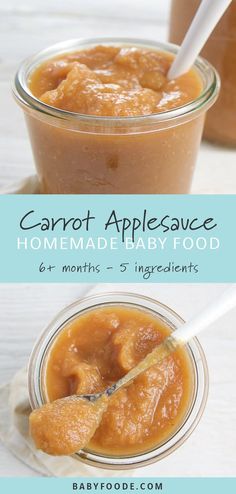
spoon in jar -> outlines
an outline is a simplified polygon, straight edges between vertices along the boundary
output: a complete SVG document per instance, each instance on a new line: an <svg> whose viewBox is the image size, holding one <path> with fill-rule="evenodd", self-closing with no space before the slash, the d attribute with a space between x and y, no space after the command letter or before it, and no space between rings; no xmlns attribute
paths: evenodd
<svg viewBox="0 0 236 494"><path fill-rule="evenodd" d="M126 385L140 374L152 366L160 362L170 354L176 350L176 348L185 344L192 338L205 329L211 324L236 306L236 284L235 284L221 294L194 318L177 329L164 339L162 343L155 348L145 358L118 381L101 393L84 395L79 396L93 402L105 395L109 397L120 388Z"/></svg>
<svg viewBox="0 0 236 494"><path fill-rule="evenodd" d="M232 0L202 0L200 5L180 48L169 70L167 77L170 80L177 78L190 70L201 50L217 24L230 4Z"/></svg>
<svg viewBox="0 0 236 494"><path fill-rule="evenodd" d="M198 333L206 328L224 314L236 306L236 285L233 285L221 294L201 312L191 320L174 331L159 345L150 352L144 359L117 382L102 392L94 394L75 395L66 397L44 405L40 408L33 411L30 416L30 431L37 448L49 454L58 455L66 455L75 453L84 447L92 438L102 419L103 413L106 411L110 397L117 391L131 382L140 374L151 367L157 364L167 357L179 347L182 346Z"/></svg>

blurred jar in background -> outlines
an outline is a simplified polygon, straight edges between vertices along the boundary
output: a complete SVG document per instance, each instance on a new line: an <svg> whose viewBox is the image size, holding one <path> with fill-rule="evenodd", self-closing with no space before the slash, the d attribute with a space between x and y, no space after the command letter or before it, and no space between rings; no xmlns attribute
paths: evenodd
<svg viewBox="0 0 236 494"><path fill-rule="evenodd" d="M212 109L207 114L204 136L208 140L225 145L232 146L236 146L236 0L233 0L230 6L213 32L210 38L202 50L201 55L214 65L220 74L222 86L218 100ZM172 0L169 38L172 43L181 44L191 22L202 0Z"/></svg>

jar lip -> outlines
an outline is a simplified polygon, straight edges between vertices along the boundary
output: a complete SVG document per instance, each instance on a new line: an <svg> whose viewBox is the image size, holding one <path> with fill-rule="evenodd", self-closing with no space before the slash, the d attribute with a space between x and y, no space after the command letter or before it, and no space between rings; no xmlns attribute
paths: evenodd
<svg viewBox="0 0 236 494"><path fill-rule="evenodd" d="M44 403L42 391L42 376L45 364L43 359L47 358L47 352L60 331L64 329L65 325L77 315L102 306L123 304L148 310L163 318L169 326L174 328L179 324L183 324L184 320L173 310L166 305L150 297L138 293L122 292L105 292L81 298L60 311L38 338L30 357L28 369L28 384L30 404L32 408L36 408ZM137 468L157 461L168 455L183 443L195 428L201 417L206 404L208 393L208 370L205 355L201 346L197 338L193 338L190 343L187 344L189 356L193 365L194 381L195 382L192 399L183 422L172 435L163 444L155 446L152 450L128 457L118 458L101 454L84 449L72 456L92 466L109 469L126 469Z"/></svg>
<svg viewBox="0 0 236 494"><path fill-rule="evenodd" d="M202 57L198 57L194 65L203 83L204 87L202 93L194 100L182 106L154 114L128 117L100 116L82 114L63 110L47 105L34 96L30 91L27 84L28 77L32 70L42 62L61 54L65 54L79 49L91 47L97 45L106 45L114 46L118 45L135 46L146 48L150 48L174 54L178 53L179 47L170 43L150 41L145 39L127 38L118 37L114 38L108 37L102 37L100 38L78 38L55 44L26 59L20 66L16 74L13 88L13 92L18 102L29 109L36 110L42 114L66 121L78 121L95 125L105 125L109 126L150 124L164 122L195 113L204 107L207 110L213 103L218 93L220 86L220 80L218 74L212 65Z"/></svg>

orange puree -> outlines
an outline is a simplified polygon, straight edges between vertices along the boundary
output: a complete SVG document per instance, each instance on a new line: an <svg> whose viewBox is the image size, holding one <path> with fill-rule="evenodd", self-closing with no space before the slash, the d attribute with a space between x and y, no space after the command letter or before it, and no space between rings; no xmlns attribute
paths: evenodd
<svg viewBox="0 0 236 494"><path fill-rule="evenodd" d="M33 411L30 416L30 433L38 449L42 449L45 452L52 455L69 455L78 451L88 443L98 426L100 422L103 411L106 406L106 398L95 403L90 402L84 399L79 399L71 397L67 399L57 400L52 403L47 403L42 407Z"/></svg>
<svg viewBox="0 0 236 494"><path fill-rule="evenodd" d="M166 76L174 56L167 53L132 47L95 46L95 47L60 56L45 62L41 65L30 75L29 88L34 95L48 105L72 112L101 116L120 116L127 117L152 114L161 112L181 106L195 99L200 95L202 88L202 83L194 69L176 80L168 81Z"/></svg>
<svg viewBox="0 0 236 494"><path fill-rule="evenodd" d="M88 449L106 454L124 455L144 452L169 438L180 426L186 415L192 397L193 385L192 368L186 349L180 348L156 365L144 372L130 384L118 391L108 399L103 410L102 418L86 409L90 404L79 410L80 399L78 403L78 417L75 406L72 412L65 407L60 413L51 414L50 403L40 410L33 412L31 419L31 431L37 447L45 450L43 442L46 434L47 439L54 436L49 448L46 444L46 451L52 454L68 454L86 443ZM50 402L74 394L91 394L104 390L123 376L158 345L170 332L169 327L150 312L126 306L111 306L90 310L79 316L63 328L53 343L46 362L45 373L45 399ZM64 445L60 446L59 426L63 430L69 429L72 433L68 438L68 446L66 442L67 434L63 432ZM88 434L89 424L92 428Z"/></svg>

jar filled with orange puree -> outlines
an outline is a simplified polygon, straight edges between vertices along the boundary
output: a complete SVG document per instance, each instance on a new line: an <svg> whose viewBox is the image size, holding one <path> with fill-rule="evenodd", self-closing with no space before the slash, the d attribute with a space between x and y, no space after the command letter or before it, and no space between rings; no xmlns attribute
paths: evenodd
<svg viewBox="0 0 236 494"><path fill-rule="evenodd" d="M206 123L204 131L205 138L211 141L225 145L236 147L236 0L233 0L230 6L214 30L202 51L202 55L213 64L220 74L221 82L221 91L217 102L207 115ZM181 44L191 22L202 0L172 0L172 4L170 24L170 41L174 43Z"/></svg>
<svg viewBox="0 0 236 494"><path fill-rule="evenodd" d="M50 194L125 194L144 194L189 193L206 112L216 99L219 87L218 76L208 63L198 59L193 68L187 73L175 80L169 81L166 76L177 49L169 44L131 40L98 39L69 41L52 47L27 60L20 68L15 78L15 95L25 113L38 174L41 193Z"/></svg>
<svg viewBox="0 0 236 494"><path fill-rule="evenodd" d="M115 383L156 347L176 328L183 323L182 319L172 310L156 301L136 294L120 293L107 293L83 299L66 308L53 321L38 340L31 356L29 368L29 392L31 405L33 409L66 396L98 393ZM195 427L203 411L206 401L208 381L207 369L204 354L198 341L195 337L189 344L176 350L159 363L142 373L127 386L119 390L109 398L108 405L93 436L83 449L75 454L76 458L92 465L106 468L121 469L137 467L159 460L176 449L185 440ZM44 449L45 437L34 427L34 438L39 449ZM50 454L62 454L59 436L57 444L50 450ZM71 427L65 416L59 417L58 421L63 420L62 428Z"/></svg>

